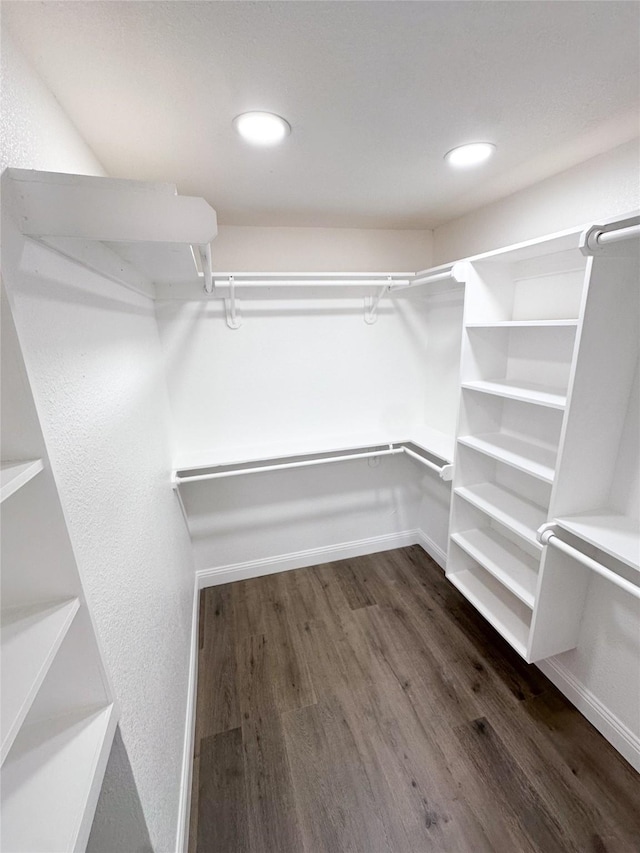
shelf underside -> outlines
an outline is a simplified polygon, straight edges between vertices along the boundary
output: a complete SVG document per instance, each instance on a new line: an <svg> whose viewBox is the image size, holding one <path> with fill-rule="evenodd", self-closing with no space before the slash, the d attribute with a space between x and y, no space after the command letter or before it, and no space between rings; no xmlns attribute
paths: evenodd
<svg viewBox="0 0 640 853"><path fill-rule="evenodd" d="M474 329L513 328L545 328L562 327L575 329L578 324L578 319L569 319L545 320L508 320L492 322L486 322L470 323L466 324L466 328Z"/></svg>
<svg viewBox="0 0 640 853"><path fill-rule="evenodd" d="M2 611L1 663L2 667L2 711L1 716L2 742L2 760L4 760L16 735L79 608L79 600L75 598L67 601L26 608L13 608Z"/></svg>
<svg viewBox="0 0 640 853"><path fill-rule="evenodd" d="M455 488L455 494L477 508L532 545L538 550L542 549L536 538L537 529L547 520L547 513L543 508L525 499L511 491L494 483L482 483L471 486Z"/></svg>
<svg viewBox="0 0 640 853"><path fill-rule="evenodd" d="M515 380L502 379L498 380L481 380L463 383L462 388L501 397L557 409L565 409L567 398L563 389L532 383L525 383Z"/></svg>
<svg viewBox="0 0 640 853"><path fill-rule="evenodd" d="M500 461L506 463L547 483L553 483L557 450L526 440L519 436L501 432L494 432L477 435L460 436L457 440L462 444Z"/></svg>
<svg viewBox="0 0 640 853"><path fill-rule="evenodd" d="M87 709L61 717L27 725L22 728L3 767L2 806L2 833L3 849L12 853L32 853L36 851L63 853L84 849L92 816L87 810L97 799L101 777L110 749L116 722L114 706L108 705L95 709Z"/></svg>
<svg viewBox="0 0 640 853"><path fill-rule="evenodd" d="M604 508L592 513L585 513L574 516L555 519L556 524L565 530L618 560L635 569L640 571L640 524L638 520Z"/></svg>
<svg viewBox="0 0 640 853"><path fill-rule="evenodd" d="M41 459L36 459L18 462L9 462L3 463L0 472L0 502L5 500L25 485L43 469L43 463Z"/></svg>

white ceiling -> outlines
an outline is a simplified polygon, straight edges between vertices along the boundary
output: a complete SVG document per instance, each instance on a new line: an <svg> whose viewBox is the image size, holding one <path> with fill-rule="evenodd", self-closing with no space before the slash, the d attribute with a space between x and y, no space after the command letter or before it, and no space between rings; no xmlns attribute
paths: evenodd
<svg viewBox="0 0 640 853"><path fill-rule="evenodd" d="M182 193L204 196L217 210L221 224L421 228L433 226L630 139L638 133L640 4L631 2L241 2L3 2L3 21L112 176L176 182ZM277 112L291 122L293 133L280 148L253 149L239 139L230 125L235 114L254 109ZM472 140L491 140L499 147L492 162L474 171L452 172L442 159L446 150Z"/></svg>

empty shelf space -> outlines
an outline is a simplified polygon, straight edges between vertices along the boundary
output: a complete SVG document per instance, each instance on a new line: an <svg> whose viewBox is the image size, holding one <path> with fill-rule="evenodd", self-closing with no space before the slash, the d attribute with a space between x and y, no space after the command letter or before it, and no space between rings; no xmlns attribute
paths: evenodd
<svg viewBox="0 0 640 853"><path fill-rule="evenodd" d="M494 483L483 483L470 486L456 488L454 493L521 537L541 551L541 547L536 538L537 529L547 520L547 513L543 508L526 500L513 492Z"/></svg>
<svg viewBox="0 0 640 853"><path fill-rule="evenodd" d="M514 435L500 432L475 435L459 436L458 441L463 444L500 461L504 462L545 482L552 483L554 478L555 466L557 451Z"/></svg>
<svg viewBox="0 0 640 853"><path fill-rule="evenodd" d="M2 753L3 761L68 630L79 608L79 600L75 598L67 601L22 608L9 608L2 611L1 655L2 681L1 705Z"/></svg>
<svg viewBox="0 0 640 853"><path fill-rule="evenodd" d="M534 383L526 383L516 380L502 379L498 380L481 380L462 383L463 388L479 392L558 409L565 409L567 397L564 389L561 389Z"/></svg>
<svg viewBox="0 0 640 853"><path fill-rule="evenodd" d="M558 526L575 536L635 569L640 569L640 525L638 519L623 515L607 508L603 508L591 513L585 513L574 516L555 519Z"/></svg>
<svg viewBox="0 0 640 853"><path fill-rule="evenodd" d="M0 502L5 500L27 483L41 471L43 470L43 463L41 459L37 459L19 462L3 462L0 471Z"/></svg>
<svg viewBox="0 0 640 853"><path fill-rule="evenodd" d="M534 605L538 572L538 561L491 528L481 528L452 534L452 540L499 581L528 607L532 609Z"/></svg>
<svg viewBox="0 0 640 853"><path fill-rule="evenodd" d="M531 616L529 609L482 568L473 569L465 568L447 575L449 580L489 622L516 650L520 655L526 658Z"/></svg>
<svg viewBox="0 0 640 853"><path fill-rule="evenodd" d="M112 704L95 709L85 709L72 714L27 725L22 728L3 767L2 804L2 827L3 849L16 853L31 853L45 850L49 853L66 853L84 848L88 837L93 808L97 799L116 724L116 715Z"/></svg>
<svg viewBox="0 0 640 853"><path fill-rule="evenodd" d="M476 328L480 329L493 328L534 328L563 327L575 329L579 323L578 319L561 319L555 320L511 320L481 323L470 323L466 324L466 328Z"/></svg>

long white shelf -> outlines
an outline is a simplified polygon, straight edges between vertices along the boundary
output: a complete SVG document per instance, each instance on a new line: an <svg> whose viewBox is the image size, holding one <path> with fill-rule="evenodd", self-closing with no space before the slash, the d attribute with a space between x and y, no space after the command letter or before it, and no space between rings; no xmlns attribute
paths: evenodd
<svg viewBox="0 0 640 853"><path fill-rule="evenodd" d="M550 386L532 383L524 383L514 380L500 379L502 380L481 380L462 383L462 388L492 395L543 406L558 409L565 409L567 400L566 393L561 389Z"/></svg>
<svg viewBox="0 0 640 853"><path fill-rule="evenodd" d="M25 608L10 608L2 611L1 644L1 680L2 684L0 721L2 744L1 754L4 761L55 656L79 608L79 600L75 598L70 600Z"/></svg>
<svg viewBox="0 0 640 853"><path fill-rule="evenodd" d="M358 434L340 435L309 438L302 441L292 441L274 442L264 445L247 445L243 447L227 447L178 458L173 471L187 472L210 467L240 465L263 462L276 459L321 454L340 453L393 444L411 443L448 463L452 462L454 455L455 437L424 426L403 432L391 433L374 432Z"/></svg>
<svg viewBox="0 0 640 853"><path fill-rule="evenodd" d="M15 462L3 462L0 471L0 502L2 502L12 495L39 473L43 468L43 463L42 459L36 459L27 461Z"/></svg>
<svg viewBox="0 0 640 853"><path fill-rule="evenodd" d="M96 803L117 720L114 705L108 705L95 709L84 709L76 713L23 726L3 767L2 804L2 834L3 850L12 853L33 853L40 850L49 853L67 853L85 850Z"/></svg>
<svg viewBox="0 0 640 853"><path fill-rule="evenodd" d="M538 550L542 548L536 537L537 530L547 519L546 511L541 507L524 499L510 490L493 483L482 483L471 486L456 488L453 493L471 504L522 538Z"/></svg>
<svg viewBox="0 0 640 853"><path fill-rule="evenodd" d="M484 573L482 579L475 573L467 568L446 576L454 585L516 650L522 656L526 658L530 625L530 611L506 589L482 569L478 569L478 573Z"/></svg>
<svg viewBox="0 0 640 853"><path fill-rule="evenodd" d="M534 608L538 571L538 562L513 543L502 536L494 529L487 527L452 534L451 538L455 542L529 608Z"/></svg>
<svg viewBox="0 0 640 853"><path fill-rule="evenodd" d="M534 328L559 327L576 328L579 321L576 319L559 319L557 320L511 320L491 322L471 323L466 324L466 328L490 329L495 328Z"/></svg>
<svg viewBox="0 0 640 853"><path fill-rule="evenodd" d="M586 542L636 570L640 570L640 525L638 520L606 508L602 508L591 513L585 513L574 516L554 519L558 526Z"/></svg>
<svg viewBox="0 0 640 853"><path fill-rule="evenodd" d="M553 483L557 451L510 434L499 432L462 436L457 439L460 443L498 460L506 463L547 483Z"/></svg>

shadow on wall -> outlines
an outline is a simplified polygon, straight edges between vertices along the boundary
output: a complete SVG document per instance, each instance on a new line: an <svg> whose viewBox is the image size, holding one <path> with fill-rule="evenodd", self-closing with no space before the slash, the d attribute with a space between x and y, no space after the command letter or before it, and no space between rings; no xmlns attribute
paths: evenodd
<svg viewBox="0 0 640 853"><path fill-rule="evenodd" d="M116 731L87 847L87 853L153 853L148 831L137 789L128 757L119 726Z"/></svg>

